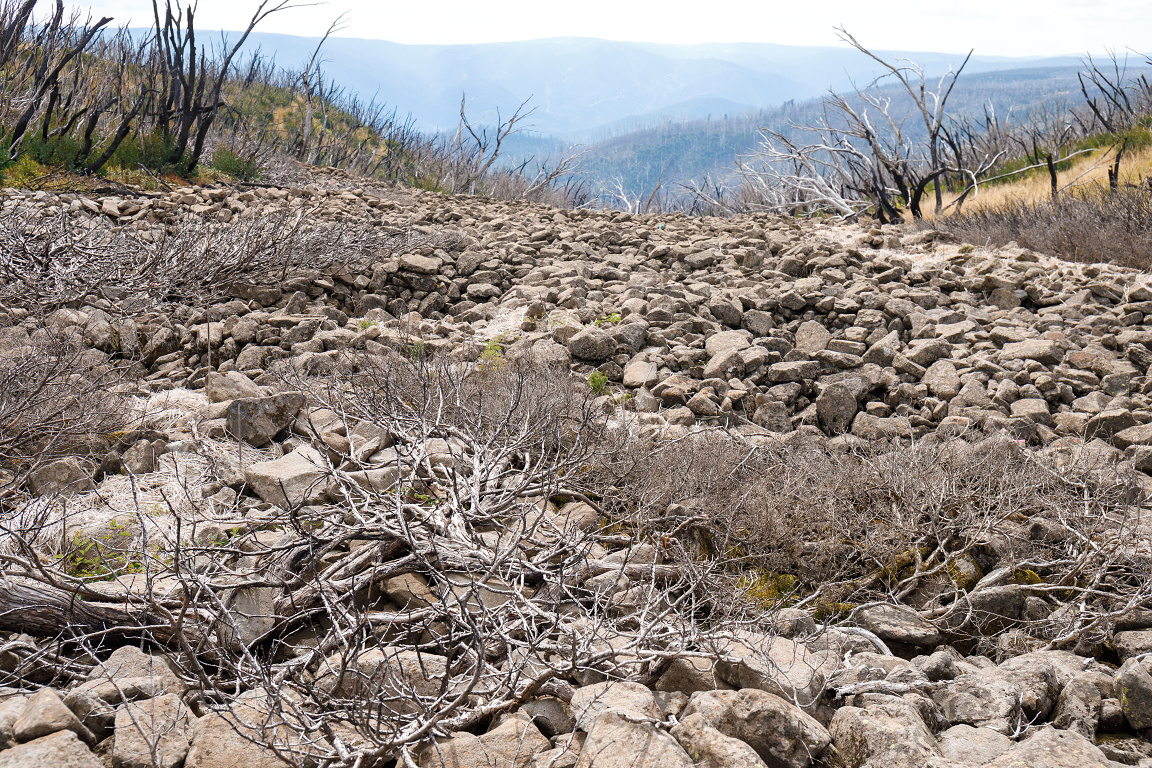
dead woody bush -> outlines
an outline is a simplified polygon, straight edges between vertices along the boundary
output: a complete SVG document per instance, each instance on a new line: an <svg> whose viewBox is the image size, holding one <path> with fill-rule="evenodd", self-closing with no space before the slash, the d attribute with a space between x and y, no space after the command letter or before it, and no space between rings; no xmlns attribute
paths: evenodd
<svg viewBox="0 0 1152 768"><path fill-rule="evenodd" d="M718 434L697 436L670 444L644 446L613 461L605 510L621 524L642 535L675 542L694 557L722 561L734 593L761 605L787 604L810 609L834 622L850 621L855 608L879 601L911 606L948 633L952 640L988 653L997 633L1012 627L1024 628L1050 647L1073 647L1084 638L1103 636L1115 618L1152 600L1151 562L1133 478L1114 468L1092 466L1087 452L1059 468L1007 439L957 440L873 453L841 453L795 445L764 449Z"/></svg>
<svg viewBox="0 0 1152 768"><path fill-rule="evenodd" d="M1149 602L1149 553L1139 548L1129 482L1100 468L1041 462L1010 441L952 442L857 454L786 445L768 447L725 432L701 432L661 444L638 438L623 416L606 414L572 378L531 358L487 358L478 364L379 347L342 356L323 376L285 367L283 386L305 393L312 407L307 427L284 446L312 464L307 488L286 479L279 489L285 505L246 502L222 511L206 500L171 529L158 528L133 568L99 577L135 576L131 587L114 593L42 556L30 532L6 523L0 606L23 605L20 619L0 610L0 628L33 627L56 644L19 649L21 675L60 680L81 678L126 637L167 649L194 692L188 703L295 765L362 766L412 763L433 738L478 729L540 694L571 698L574 687L611 679L654 685L677 658L708 658L738 667L733 642L776 637L784 607L808 608L829 631L844 626L888 649L857 622L860 610L879 602L908 606L951 639L988 651L993 632L1016 626L1053 648L1089 641L1121 611ZM781 693L806 707L824 693L835 664L788 642L777 651L807 669L800 686ZM807 618L787 631L803 639L813 626Z"/></svg>
<svg viewBox="0 0 1152 768"><path fill-rule="evenodd" d="M126 423L126 410L122 401L113 391L120 380L120 372L108 364L104 355L86 349L52 327L41 327L27 340L0 352L0 472L7 472L7 477L0 476L0 496L16 488L24 477L38 464L60 457L99 449L101 441Z"/></svg>
<svg viewBox="0 0 1152 768"><path fill-rule="evenodd" d="M134 231L85 226L68 213L45 215L38 209L30 212L13 208L0 216L0 303L44 312L79 300L89 294L107 294L115 300L130 295L148 305L181 301L199 303L229 296L237 285L274 285L299 274L365 264L393 253L402 253L428 245L453 247L460 238L452 232L423 233L341 225L319 221L315 208L306 207L230 223L212 222L191 215L158 240L142 240Z"/></svg>

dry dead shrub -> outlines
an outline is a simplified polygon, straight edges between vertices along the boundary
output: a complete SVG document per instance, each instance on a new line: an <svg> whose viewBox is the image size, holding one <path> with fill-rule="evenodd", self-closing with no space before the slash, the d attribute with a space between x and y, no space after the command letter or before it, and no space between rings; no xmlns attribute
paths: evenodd
<svg viewBox="0 0 1152 768"><path fill-rule="evenodd" d="M128 409L123 399L114 393L114 386L121 382L120 371L109 365L104 356L86 349L51 328L41 328L25 343L0 354L0 468L10 473L7 482L13 489L37 464L70 454L89 452L93 446L105 445L109 435L123 428L128 418Z"/></svg>
<svg viewBox="0 0 1152 768"><path fill-rule="evenodd" d="M427 245L452 249L462 246L462 235L451 230L426 233L381 229L369 225L326 222L317 207L308 207L225 223L188 215L172 231L155 240L144 240L137 231L90 224L68 213L47 216L39 209L13 209L0 216L0 305L25 307L36 312L49 311L96 293L116 300L126 296L143 303L182 302L196 304L231 295L235 285L276 285L290 277L346 267L361 267L394 253L405 253Z"/></svg>
<svg viewBox="0 0 1152 768"><path fill-rule="evenodd" d="M663 445L641 445L618 457L608 469L614 494L610 508L618 523L664 540L670 551L680 550L687 561L701 557L721 562L744 599L762 606L786 604L814 606L830 616L876 600L909 603L945 621L957 600L975 587L1024 583L1058 603L1078 596L1086 575L1105 580L1115 592L1107 601L1093 591L1096 613L1148 598L1148 585L1135 582L1130 570L1148 567L1139 555L1124 549L1133 524L1133 484L1116 471L1074 463L1059 470L1005 438L989 438L974 443L958 440L870 454L838 453L801 445L761 449L719 433L704 434Z"/></svg>
<svg viewBox="0 0 1152 768"><path fill-rule="evenodd" d="M1152 267L1152 188L1145 185L1125 187L1112 191L1093 189L1065 193L1055 198L1037 202L1009 201L998 207L984 208L960 215L937 218L930 226L972 244L1002 246L1013 240L1024 247L1072 261L1089 263L1102 262L1143 270Z"/></svg>

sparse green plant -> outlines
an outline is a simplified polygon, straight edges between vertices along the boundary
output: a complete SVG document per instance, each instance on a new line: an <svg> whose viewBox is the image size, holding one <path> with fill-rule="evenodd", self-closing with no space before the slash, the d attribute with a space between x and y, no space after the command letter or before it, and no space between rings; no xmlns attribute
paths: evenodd
<svg viewBox="0 0 1152 768"><path fill-rule="evenodd" d="M256 159L243 157L239 154L225 148L218 148L214 153L210 167L240 181L254 181L260 178L260 168Z"/></svg>
<svg viewBox="0 0 1152 768"><path fill-rule="evenodd" d="M425 343L421 340L416 340L409 346L409 357L413 362L417 362L425 358L427 351Z"/></svg>
<svg viewBox="0 0 1152 768"><path fill-rule="evenodd" d="M608 386L609 380L606 374L598 370L593 370L588 377L588 383L593 392L598 395L607 394L609 390Z"/></svg>
<svg viewBox="0 0 1152 768"><path fill-rule="evenodd" d="M598 326L605 324L615 324L621 322L622 317L619 313L613 312L602 316L596 320L594 324Z"/></svg>
<svg viewBox="0 0 1152 768"><path fill-rule="evenodd" d="M504 357L501 343L504 335L502 334L486 341L483 349L478 356L478 362L482 370L500 369L504 363Z"/></svg>

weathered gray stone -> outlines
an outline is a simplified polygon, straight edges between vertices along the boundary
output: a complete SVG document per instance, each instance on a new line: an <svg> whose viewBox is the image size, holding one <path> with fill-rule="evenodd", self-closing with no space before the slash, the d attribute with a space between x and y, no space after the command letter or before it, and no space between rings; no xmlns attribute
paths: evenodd
<svg viewBox="0 0 1152 768"><path fill-rule="evenodd" d="M937 628L914 611L903 607L889 604L867 606L856 613L856 618L859 623L882 639L922 647L933 647L939 644L943 638Z"/></svg>
<svg viewBox="0 0 1152 768"><path fill-rule="evenodd" d="M857 401L854 395L846 386L839 384L834 384L823 389L816 400L817 415L821 426L828 435L836 435L844 433L850 429L857 412Z"/></svg>
<svg viewBox="0 0 1152 768"><path fill-rule="evenodd" d="M271 750L258 744L255 739L257 734L247 733L238 724L231 722L223 715L212 712L194 721L191 742L183 768L255 768L284 768L288 765Z"/></svg>
<svg viewBox="0 0 1152 768"><path fill-rule="evenodd" d="M575 357L585 361L600 362L615 354L617 342L609 333L594 326L589 326L579 331L567 341L568 351Z"/></svg>
<svg viewBox="0 0 1152 768"><path fill-rule="evenodd" d="M1032 732L1012 749L986 764L985 768L1116 768L1100 749L1082 736L1073 732L1048 728L1040 728Z"/></svg>
<svg viewBox="0 0 1152 768"><path fill-rule="evenodd" d="M736 688L755 688L767 691L804 706L812 704L822 691L829 670L829 660L811 653L801 644L785 638L748 633L742 633L739 640L726 644L721 650L727 658L717 661L716 675Z"/></svg>
<svg viewBox="0 0 1152 768"><path fill-rule="evenodd" d="M577 727L588 732L598 717L609 711L624 715L632 719L648 719L658 721L664 719L651 690L641 684L621 681L611 681L589 685L577 689L570 703Z"/></svg>
<svg viewBox="0 0 1152 768"><path fill-rule="evenodd" d="M29 489L34 495L41 496L59 494L68 497L96 489L90 471L76 457L68 457L45 464L32 471L28 478Z"/></svg>
<svg viewBox="0 0 1152 768"><path fill-rule="evenodd" d="M947 359L939 359L929 365L922 379L922 383L926 385L933 396L948 401L955 397L961 389L961 382L954 363Z"/></svg>
<svg viewBox="0 0 1152 768"><path fill-rule="evenodd" d="M937 735L938 745L943 756L957 763L968 765L982 766L1017 746L1013 740L1002 734L987 728L978 728L965 724L958 724Z"/></svg>
<svg viewBox="0 0 1152 768"><path fill-rule="evenodd" d="M324 490L324 459L316 449L307 446L296 449L280 459L252 464L245 471L245 481L262 500L283 508L292 508L305 504L314 503L322 498Z"/></svg>
<svg viewBox="0 0 1152 768"><path fill-rule="evenodd" d="M840 758L846 766L854 768L872 767L895 768L941 768L952 763L941 755L939 746L914 705L901 698L868 694L861 697L864 706L845 706L837 710L829 726L830 734Z"/></svg>
<svg viewBox="0 0 1152 768"><path fill-rule="evenodd" d="M184 762L191 744L193 716L177 695L167 694L140 702L125 704L117 711L113 752L114 759L121 768L179 768Z"/></svg>
<svg viewBox="0 0 1152 768"><path fill-rule="evenodd" d="M1064 349L1055 342L1044 339L1029 339L1020 342L1004 344L999 356L1001 361L1022 360L1034 360L1045 365L1056 365L1063 359Z"/></svg>
<svg viewBox="0 0 1152 768"><path fill-rule="evenodd" d="M725 735L709 724L698 714L692 714L684 717L670 730L670 734L676 739L696 765L711 768L766 768L765 764L751 747L742 741Z"/></svg>
<svg viewBox="0 0 1152 768"><path fill-rule="evenodd" d="M50 688L43 688L27 699L23 712L13 725L13 734L17 741L26 742L60 731L65 730L75 733L81 740L90 745L95 743L94 736L62 701L58 693Z"/></svg>
<svg viewBox="0 0 1152 768"><path fill-rule="evenodd" d="M205 391L211 403L215 403L239 399L254 399L264 396L264 391L244 374L237 371L230 371L225 373L209 372L205 380Z"/></svg>
<svg viewBox="0 0 1152 768"><path fill-rule="evenodd" d="M802 323L795 333L795 348L808 355L826 349L832 335L823 324L813 320Z"/></svg>
<svg viewBox="0 0 1152 768"><path fill-rule="evenodd" d="M233 436L257 447L265 445L271 441L275 435L296 421L296 415L305 404L306 398L298 392L288 392L265 397L233 399L227 411L227 429Z"/></svg>
<svg viewBox="0 0 1152 768"><path fill-rule="evenodd" d="M30 741L0 752L0 768L105 768L104 762L91 752L77 737L72 731L62 730Z"/></svg>
<svg viewBox="0 0 1152 768"><path fill-rule="evenodd" d="M1116 675L1115 690L1123 712L1130 726L1136 731L1152 727L1152 675L1149 670L1149 663L1130 659L1121 666Z"/></svg>
<svg viewBox="0 0 1152 768"><path fill-rule="evenodd" d="M806 768L825 751L831 740L829 733L818 721L790 702L765 691L752 688L746 688L738 691L703 691L694 693L682 714L682 718L696 717L725 736L739 740L751 747L764 762L776 768Z"/></svg>
<svg viewBox="0 0 1152 768"><path fill-rule="evenodd" d="M646 722L635 723L614 712L605 712L592 725L575 768L693 768L694 761L670 734Z"/></svg>
<svg viewBox="0 0 1152 768"><path fill-rule="evenodd" d="M550 748L551 744L528 718L514 715L505 719L499 726L479 736L464 732L460 732L426 747L419 754L419 768L470 768L482 766L500 766L504 768L528 768L532 763L533 756Z"/></svg>

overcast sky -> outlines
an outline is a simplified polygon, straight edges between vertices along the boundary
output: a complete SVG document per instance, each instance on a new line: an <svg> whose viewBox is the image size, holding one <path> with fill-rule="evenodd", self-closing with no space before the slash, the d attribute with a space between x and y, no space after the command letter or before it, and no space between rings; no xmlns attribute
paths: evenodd
<svg viewBox="0 0 1152 768"><path fill-rule="evenodd" d="M958 2L868 2L861 0L640 0L425 0L421 2L384 2L380 0L335 0L275 14L259 26L261 31L317 37L340 12L349 12L343 36L411 43L471 43L521 40L561 36L599 37L613 40L682 43L725 42L764 42L801 45L838 45L833 26L843 25L864 44L875 48L953 52L974 48L981 55L1056 55L1131 49L1152 51L1152 0L962 0ZM255 0L200 0L197 26L201 29L242 28L258 4ZM151 0L104 0L90 4L94 15L112 15L118 24L131 21L134 26L151 25Z"/></svg>

